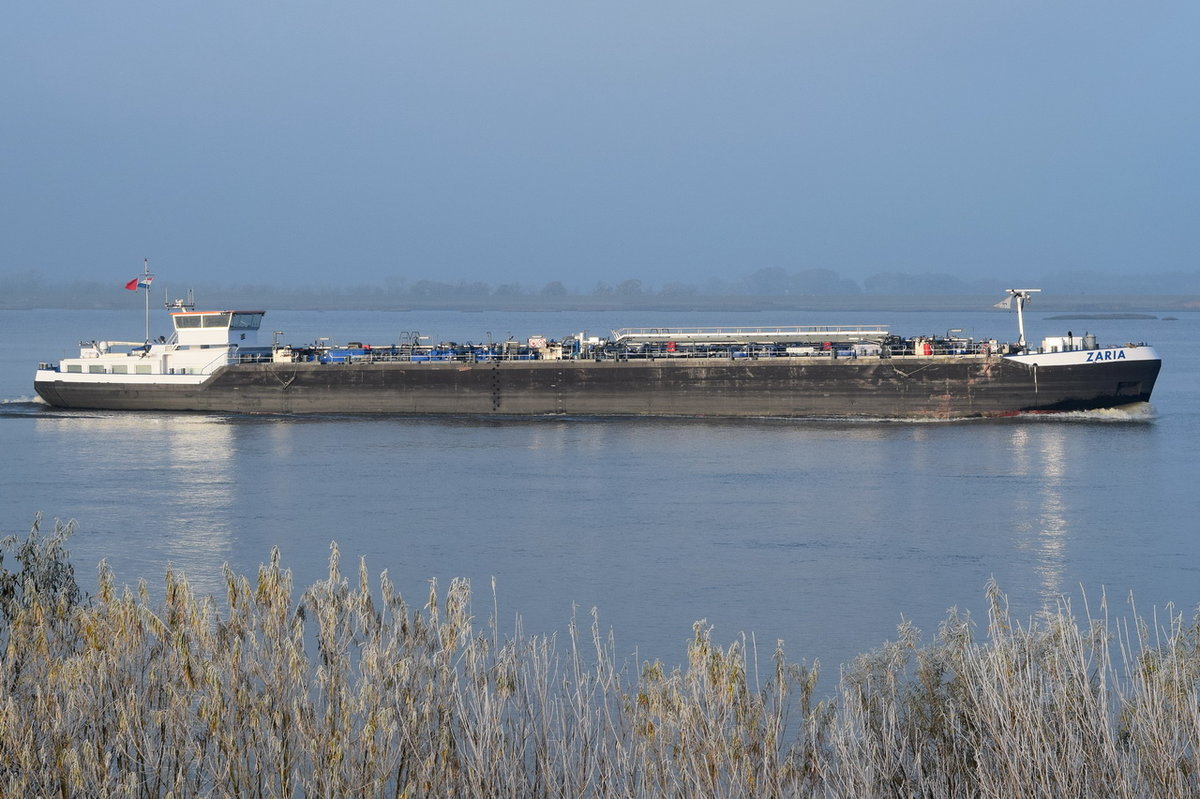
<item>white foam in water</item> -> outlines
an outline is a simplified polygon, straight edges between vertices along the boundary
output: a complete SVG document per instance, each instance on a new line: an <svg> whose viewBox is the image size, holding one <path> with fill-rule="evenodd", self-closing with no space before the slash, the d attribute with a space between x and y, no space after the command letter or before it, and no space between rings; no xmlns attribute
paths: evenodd
<svg viewBox="0 0 1200 799"><path fill-rule="evenodd" d="M1147 402L1137 402L1117 407L1084 411L1070 411L1047 414L1028 414L1040 419L1053 420L1075 420L1093 422L1142 422L1154 420L1157 416L1152 405Z"/></svg>
<svg viewBox="0 0 1200 799"><path fill-rule="evenodd" d="M1112 422L1123 423L1152 421L1158 417L1153 406L1147 402L1137 402L1112 408L1078 411L1029 412L998 416L958 417L939 417L935 416L915 417L829 416L797 419L773 417L779 421L804 423L823 422L852 423L869 425L888 424L906 425L923 424L964 424L1019 420L1058 422L1080 421L1089 422ZM763 421L772 419L764 416Z"/></svg>
<svg viewBox="0 0 1200 799"><path fill-rule="evenodd" d="M13 404L38 404L47 405L44 399L36 395L12 398L0 399L0 405Z"/></svg>

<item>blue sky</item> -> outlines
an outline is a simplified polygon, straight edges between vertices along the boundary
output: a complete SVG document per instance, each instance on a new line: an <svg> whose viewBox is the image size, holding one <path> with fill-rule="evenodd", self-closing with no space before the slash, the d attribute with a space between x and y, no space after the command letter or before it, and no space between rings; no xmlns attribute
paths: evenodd
<svg viewBox="0 0 1200 799"><path fill-rule="evenodd" d="M1200 4L1189 2L524 2L109 2L6 3L0 21L0 272L125 282L146 258L169 282L294 283L372 282L391 277L587 286L637 277L652 284L734 277L762 268L831 269L853 279L888 271L997 276L997 284L1050 272L1194 272L1200 250L1200 174L1195 149L1200 139Z"/></svg>

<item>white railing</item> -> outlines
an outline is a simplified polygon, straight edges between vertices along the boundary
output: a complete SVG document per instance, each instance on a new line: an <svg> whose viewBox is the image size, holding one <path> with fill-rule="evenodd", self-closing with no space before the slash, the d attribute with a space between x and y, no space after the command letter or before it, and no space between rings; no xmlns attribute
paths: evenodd
<svg viewBox="0 0 1200 799"><path fill-rule="evenodd" d="M673 341L680 342L737 344L742 343L773 343L832 340L836 341L867 340L879 341L887 337L890 331L886 325L816 325L812 326L740 327L664 327L622 328L611 331L615 343L653 343Z"/></svg>

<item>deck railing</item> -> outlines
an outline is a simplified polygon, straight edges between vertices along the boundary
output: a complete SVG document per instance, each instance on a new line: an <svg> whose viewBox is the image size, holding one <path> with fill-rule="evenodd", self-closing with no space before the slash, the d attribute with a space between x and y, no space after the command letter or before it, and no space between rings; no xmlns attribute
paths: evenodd
<svg viewBox="0 0 1200 799"><path fill-rule="evenodd" d="M793 358L818 359L944 357L972 357L997 353L987 342L931 342L928 354L922 349L915 353L911 343L905 346L884 345L857 351L845 348L791 347L768 345L748 345L733 347L693 346L677 346L671 351L664 346L616 347L601 347L554 357L536 350L523 348L516 352L502 352L477 349L440 350L435 348L379 347L354 352L318 350L296 350L293 358L298 362L318 362L333 365L349 363L451 363L468 364L537 361L545 362L566 361L728 360ZM272 355L243 353L238 359L242 363L272 362Z"/></svg>
<svg viewBox="0 0 1200 799"><path fill-rule="evenodd" d="M849 326L845 325L718 327L703 327L699 326L620 328L612 331L613 341L620 344L631 343L652 343L672 341L679 343L790 343L829 340L845 341L854 340L882 340L888 336L888 326L869 324Z"/></svg>

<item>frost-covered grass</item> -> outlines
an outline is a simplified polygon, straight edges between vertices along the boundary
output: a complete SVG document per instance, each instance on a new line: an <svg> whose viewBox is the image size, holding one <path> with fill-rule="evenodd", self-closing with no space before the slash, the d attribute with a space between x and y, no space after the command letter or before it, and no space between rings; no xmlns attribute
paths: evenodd
<svg viewBox="0 0 1200 799"><path fill-rule="evenodd" d="M762 660L743 638L721 647L703 622L697 624L682 667L625 663L595 622L562 638L499 632L494 621L476 622L468 583L433 584L420 606L409 606L384 573L374 579L362 563L351 579L342 573L334 546L327 578L297 594L276 553L253 579L227 572L223 598L196 597L181 574L167 573L162 602L151 602L147 588L119 590L103 566L96 597L80 597L63 543L70 530L57 525L54 534L5 539L0 570L0 796L611 797L977 797L1179 797L1200 795L1199 627L1177 613L1150 623L1137 616L1110 619L1105 602L1079 618L1067 603L1025 625L1012 620L1001 592L989 587L989 618L980 641L970 620L952 611L929 644L903 625L896 640L845 665L833 696L816 697L817 668L788 662L781 647Z"/></svg>

